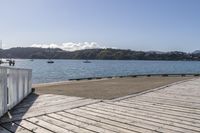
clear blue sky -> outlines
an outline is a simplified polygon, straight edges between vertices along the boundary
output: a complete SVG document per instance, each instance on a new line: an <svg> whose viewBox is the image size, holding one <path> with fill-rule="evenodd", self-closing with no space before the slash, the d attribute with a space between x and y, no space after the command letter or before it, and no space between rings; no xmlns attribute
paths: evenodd
<svg viewBox="0 0 200 133"><path fill-rule="evenodd" d="M177 50L190 52L196 49L200 49L200 0L0 0L0 39L3 40L4 47L25 46L29 46L35 43L55 43L59 44L69 42L97 42L100 46L123 48L123 49L144 50L159 50L164 51Z"/></svg>

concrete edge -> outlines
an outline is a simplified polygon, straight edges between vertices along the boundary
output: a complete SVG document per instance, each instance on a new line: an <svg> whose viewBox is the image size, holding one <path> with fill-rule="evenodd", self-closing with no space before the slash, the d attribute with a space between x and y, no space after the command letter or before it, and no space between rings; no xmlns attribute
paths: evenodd
<svg viewBox="0 0 200 133"><path fill-rule="evenodd" d="M31 85L34 87L32 88L41 87L46 87L56 85L61 85L73 83L89 82L96 81L98 81L111 79L126 78L130 78L145 77L194 77L192 76L196 77L199 76L198 74L195 76L195 74L166 74L168 75L164 74L148 74L150 75L146 74L148 75L135 75L119 76L103 77L84 78L78 79L71 79L64 81L53 82L47 83L40 83Z"/></svg>

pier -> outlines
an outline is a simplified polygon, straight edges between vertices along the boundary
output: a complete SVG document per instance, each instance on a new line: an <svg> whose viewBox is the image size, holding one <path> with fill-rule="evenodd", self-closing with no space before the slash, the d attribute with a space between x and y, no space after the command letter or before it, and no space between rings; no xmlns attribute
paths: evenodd
<svg viewBox="0 0 200 133"><path fill-rule="evenodd" d="M1 58L0 61L0 65L3 64L8 64L10 66L15 66L15 60L8 59L5 61L4 62Z"/></svg>
<svg viewBox="0 0 200 133"><path fill-rule="evenodd" d="M177 133L200 133L200 78L196 78L174 83L139 93L125 96L110 100L98 99L93 99L81 97L68 96L49 94L37 95L33 93L26 98L19 104L10 111L10 115L4 115L0 120L0 133L11 133L15 132L22 133L76 133L80 132L95 133L97 132L102 133L150 133L154 132Z"/></svg>

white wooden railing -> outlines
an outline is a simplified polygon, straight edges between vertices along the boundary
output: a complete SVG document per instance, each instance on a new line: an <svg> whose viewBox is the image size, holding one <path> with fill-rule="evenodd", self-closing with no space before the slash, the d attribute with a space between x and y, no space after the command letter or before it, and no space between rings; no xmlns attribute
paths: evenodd
<svg viewBox="0 0 200 133"><path fill-rule="evenodd" d="M15 68L1 67L0 65L0 117L24 99L27 95L31 93L32 79L32 70L28 69L21 69Z"/></svg>

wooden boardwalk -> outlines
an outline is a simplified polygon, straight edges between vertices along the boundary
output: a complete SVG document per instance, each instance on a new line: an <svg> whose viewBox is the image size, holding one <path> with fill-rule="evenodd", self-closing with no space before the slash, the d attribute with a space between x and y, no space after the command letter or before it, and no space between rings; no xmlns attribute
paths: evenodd
<svg viewBox="0 0 200 133"><path fill-rule="evenodd" d="M22 133L74 133L116 133L150 133L154 132L175 133L200 133L200 78L188 81L171 85L167 87L160 88L147 92L135 95L132 95L117 99L108 101L104 101L84 98L55 95L50 94L37 96L38 95L31 95L20 104L10 111L10 119L7 115L0 119L0 133L9 133L13 132Z"/></svg>

